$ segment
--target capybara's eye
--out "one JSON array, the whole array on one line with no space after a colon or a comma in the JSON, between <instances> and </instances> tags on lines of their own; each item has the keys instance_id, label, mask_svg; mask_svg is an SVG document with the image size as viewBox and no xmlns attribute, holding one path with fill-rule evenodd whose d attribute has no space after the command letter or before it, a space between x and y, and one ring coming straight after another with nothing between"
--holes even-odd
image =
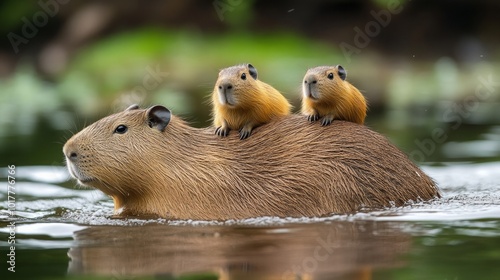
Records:
<instances>
[{"instance_id":1,"label":"capybara's eye","mask_svg":"<svg viewBox=\"0 0 500 280\"><path fill-rule=\"evenodd\" d=\"M333 73L329 73L327 77L329 78L327 79L333 80L334 76Z\"/></svg>"},{"instance_id":2,"label":"capybara's eye","mask_svg":"<svg viewBox=\"0 0 500 280\"><path fill-rule=\"evenodd\" d=\"M124 125L119 125L115 128L114 133L123 134L128 130L128 127Z\"/></svg>"},{"instance_id":3,"label":"capybara's eye","mask_svg":"<svg viewBox=\"0 0 500 280\"><path fill-rule=\"evenodd\" d=\"M241 79L244 80L246 79L246 73L242 73L241 75Z\"/></svg>"}]
</instances>

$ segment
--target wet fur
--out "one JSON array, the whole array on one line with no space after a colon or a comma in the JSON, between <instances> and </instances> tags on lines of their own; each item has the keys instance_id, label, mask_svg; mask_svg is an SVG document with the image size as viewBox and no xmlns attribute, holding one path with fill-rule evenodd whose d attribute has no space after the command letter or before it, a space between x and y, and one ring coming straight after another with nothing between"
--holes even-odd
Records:
<instances>
[{"instance_id":1,"label":"wet fur","mask_svg":"<svg viewBox=\"0 0 500 280\"><path fill-rule=\"evenodd\" d=\"M301 115L291 115L277 118L257 128L256 135L241 142L236 134L221 138L213 134L214 128L196 129L174 116L163 132L147 125L146 110L138 109L118 113L105 118L89 126L68 140L64 148L65 155L74 150L82 157L76 162L80 175L95 179L85 184L99 189L114 198L116 213L122 216L150 215L176 219L235 219L262 216L294 217L327 215L331 213L352 213L364 207L377 208L392 205L402 205L410 200L427 200L440 196L435 183L384 137L364 126L349 122L337 121L332 125L323 128L317 123L309 123ZM118 124L126 124L129 128L125 134L112 134Z\"/></svg>"}]
</instances>

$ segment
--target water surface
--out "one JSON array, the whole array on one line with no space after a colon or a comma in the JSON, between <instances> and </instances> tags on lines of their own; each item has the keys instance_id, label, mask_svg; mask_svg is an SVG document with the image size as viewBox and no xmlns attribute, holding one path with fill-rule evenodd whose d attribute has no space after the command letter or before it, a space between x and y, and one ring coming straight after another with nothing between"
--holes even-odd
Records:
<instances>
[{"instance_id":1,"label":"water surface","mask_svg":"<svg viewBox=\"0 0 500 280\"><path fill-rule=\"evenodd\" d=\"M430 202L421 202L410 205L348 215L335 215L319 218L287 218L265 217L243 220L217 221L112 219L113 202L99 191L83 189L70 180L64 167L43 166L17 167L16 210L14 218L10 216L5 202L0 209L0 246L8 248L9 222L16 222L16 273L8 272L4 266L1 279L60 279L64 278L83 279L91 278L140 279L269 279L384 279L500 279L500 198L499 185L500 163L450 164L446 166L422 168L439 183L443 197ZM0 199L7 202L7 189L1 188ZM5 176L7 169L2 169L3 184L7 184Z\"/></svg>"}]
</instances>

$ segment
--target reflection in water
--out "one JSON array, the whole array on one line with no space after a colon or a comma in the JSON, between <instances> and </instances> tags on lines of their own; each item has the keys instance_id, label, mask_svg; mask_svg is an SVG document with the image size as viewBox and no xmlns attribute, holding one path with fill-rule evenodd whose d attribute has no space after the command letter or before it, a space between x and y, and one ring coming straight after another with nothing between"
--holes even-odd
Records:
<instances>
[{"instance_id":1,"label":"reflection in water","mask_svg":"<svg viewBox=\"0 0 500 280\"><path fill-rule=\"evenodd\" d=\"M371 279L371 272L375 269L402 266L401 255L409 250L411 237L400 229L401 224L386 222L364 221L351 222L343 221L335 221L331 223L320 223L266 227L236 226L172 226L160 224L150 224L142 226L92 226L80 231L75 232L75 246L69 250L70 261L68 271L72 274L85 274L121 277L145 275L166 275L177 276L202 273L212 275L217 279L331 279L335 277L343 279Z\"/></svg>"}]
</instances>

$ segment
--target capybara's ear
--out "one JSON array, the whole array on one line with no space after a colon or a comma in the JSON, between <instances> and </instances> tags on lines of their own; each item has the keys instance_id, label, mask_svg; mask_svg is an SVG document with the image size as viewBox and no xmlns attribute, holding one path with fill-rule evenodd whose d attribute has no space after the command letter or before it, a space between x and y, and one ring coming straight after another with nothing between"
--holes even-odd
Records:
<instances>
[{"instance_id":1,"label":"capybara's ear","mask_svg":"<svg viewBox=\"0 0 500 280\"><path fill-rule=\"evenodd\" d=\"M124 110L127 111L139 109L139 105L135 104L133 104L131 105Z\"/></svg>"},{"instance_id":2,"label":"capybara's ear","mask_svg":"<svg viewBox=\"0 0 500 280\"><path fill-rule=\"evenodd\" d=\"M347 76L347 74L345 70L341 65L337 65L338 75L342 80L345 80Z\"/></svg>"},{"instance_id":3,"label":"capybara's ear","mask_svg":"<svg viewBox=\"0 0 500 280\"><path fill-rule=\"evenodd\" d=\"M170 110L165 107L160 105L157 105L150 108L146 111L146 115L148 120L148 123L149 127L158 129L159 131L163 132L170 121L171 117L171 113Z\"/></svg>"},{"instance_id":4,"label":"capybara's ear","mask_svg":"<svg viewBox=\"0 0 500 280\"><path fill-rule=\"evenodd\" d=\"M253 77L256 81L258 76L257 69L251 64L247 64L247 67L249 71L250 76Z\"/></svg>"}]
</instances>

